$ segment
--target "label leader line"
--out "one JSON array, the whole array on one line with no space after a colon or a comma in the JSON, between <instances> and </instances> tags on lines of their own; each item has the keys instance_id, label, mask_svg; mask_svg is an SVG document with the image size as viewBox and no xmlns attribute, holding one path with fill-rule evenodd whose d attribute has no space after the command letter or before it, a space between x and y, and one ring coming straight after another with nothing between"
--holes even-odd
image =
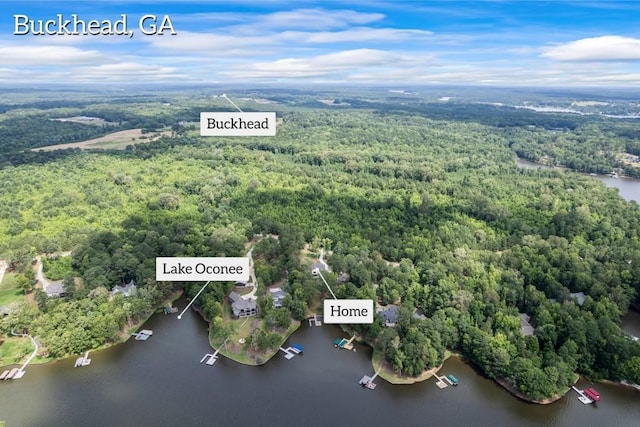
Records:
<instances>
[{"instance_id":1,"label":"label leader line","mask_svg":"<svg viewBox=\"0 0 640 427\"><path fill-rule=\"evenodd\" d=\"M187 310L204 290L212 281L242 281L247 282L250 278L249 257L156 257L156 281L207 281L195 296L178 316L180 320Z\"/></svg>"}]
</instances>

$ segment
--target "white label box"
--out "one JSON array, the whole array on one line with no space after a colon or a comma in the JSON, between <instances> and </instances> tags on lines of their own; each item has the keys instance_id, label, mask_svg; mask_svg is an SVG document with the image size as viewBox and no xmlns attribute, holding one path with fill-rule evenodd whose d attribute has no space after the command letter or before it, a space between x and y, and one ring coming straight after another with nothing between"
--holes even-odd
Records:
<instances>
[{"instance_id":1,"label":"white label box","mask_svg":"<svg viewBox=\"0 0 640 427\"><path fill-rule=\"evenodd\" d=\"M249 257L156 257L156 281L237 281L248 282L250 278Z\"/></svg>"},{"instance_id":2,"label":"white label box","mask_svg":"<svg viewBox=\"0 0 640 427\"><path fill-rule=\"evenodd\" d=\"M373 323L373 318L374 308L372 299L324 299L324 317L323 319L325 324L369 324Z\"/></svg>"},{"instance_id":3,"label":"white label box","mask_svg":"<svg viewBox=\"0 0 640 427\"><path fill-rule=\"evenodd\" d=\"M200 136L276 136L276 112L200 112Z\"/></svg>"}]
</instances>

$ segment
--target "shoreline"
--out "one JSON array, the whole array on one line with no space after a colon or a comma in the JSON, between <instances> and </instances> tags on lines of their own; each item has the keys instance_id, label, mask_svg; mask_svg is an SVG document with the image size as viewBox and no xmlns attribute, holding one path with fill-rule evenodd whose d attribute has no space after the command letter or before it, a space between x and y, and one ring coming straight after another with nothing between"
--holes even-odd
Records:
<instances>
[{"instance_id":1,"label":"shoreline","mask_svg":"<svg viewBox=\"0 0 640 427\"><path fill-rule=\"evenodd\" d=\"M431 378L440 371L446 361L452 356L459 357L458 353L453 353L447 350L445 353L443 361L439 366L424 370L420 375L415 377L401 376L396 374L386 361L382 360L382 355L380 351L374 348L370 359L375 372L380 369L378 376L391 384L398 385L407 385L419 383Z\"/></svg>"},{"instance_id":2,"label":"shoreline","mask_svg":"<svg viewBox=\"0 0 640 427\"><path fill-rule=\"evenodd\" d=\"M216 346L213 342L213 338L210 333L211 329L211 320L206 318L206 317L198 307L194 305L193 308L209 326L208 331L208 339L210 347L226 358L240 364L247 366L260 366L265 364L271 360L279 351L279 349L289 338L294 332L298 330L302 323L301 321L293 320L291 325L283 335L283 339L278 344L276 349L264 354L264 360L258 363L258 358L251 358L248 354L248 352L243 352L240 354L231 353L227 350L219 346Z\"/></svg>"},{"instance_id":3,"label":"shoreline","mask_svg":"<svg viewBox=\"0 0 640 427\"><path fill-rule=\"evenodd\" d=\"M525 402L530 403L542 405L547 405L555 402L559 400L565 396L571 389L571 387L567 388L564 392L542 400L536 400L529 397L525 395L517 389L504 378L497 378L493 380L517 398ZM573 385L579 380L577 378ZM580 377L576 375L578 378Z\"/></svg>"},{"instance_id":4,"label":"shoreline","mask_svg":"<svg viewBox=\"0 0 640 427\"><path fill-rule=\"evenodd\" d=\"M140 328L160 309L161 309L169 303L173 303L184 294L184 290L179 290L170 295L163 301L162 305L153 309L149 315L132 326L126 328L125 331L121 335L119 340L112 343L110 343L88 350L90 352L102 351L118 345L124 344L126 342L132 337L132 333ZM54 362L62 361L80 356L80 353L59 358L50 358L52 357L42 358L37 356L26 366L37 365L41 365ZM0 365L0 368L6 368L12 366L20 366L22 363L11 363L13 364Z\"/></svg>"}]
</instances>

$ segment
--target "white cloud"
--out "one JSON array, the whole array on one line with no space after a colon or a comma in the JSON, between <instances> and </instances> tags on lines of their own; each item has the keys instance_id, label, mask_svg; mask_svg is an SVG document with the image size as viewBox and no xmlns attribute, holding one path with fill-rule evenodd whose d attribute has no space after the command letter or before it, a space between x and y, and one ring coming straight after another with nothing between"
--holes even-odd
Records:
<instances>
[{"instance_id":1,"label":"white cloud","mask_svg":"<svg viewBox=\"0 0 640 427\"><path fill-rule=\"evenodd\" d=\"M167 81L180 82L175 79L190 80L187 76L179 72L178 68L157 65L129 62L124 63L105 64L94 66L79 67L73 71L72 79L78 81L86 81L97 82L112 81L150 83L155 82Z\"/></svg>"},{"instance_id":2,"label":"white cloud","mask_svg":"<svg viewBox=\"0 0 640 427\"><path fill-rule=\"evenodd\" d=\"M542 57L563 61L609 61L632 60L640 60L640 39L620 36L605 36L586 38L554 46L543 48Z\"/></svg>"},{"instance_id":3,"label":"white cloud","mask_svg":"<svg viewBox=\"0 0 640 427\"><path fill-rule=\"evenodd\" d=\"M270 13L259 17L250 25L262 28L303 28L309 30L313 30L342 28L351 25L362 25L382 20L386 16L379 13L364 13L351 10L329 10L317 8L313 9L300 9Z\"/></svg>"},{"instance_id":4,"label":"white cloud","mask_svg":"<svg viewBox=\"0 0 640 427\"><path fill-rule=\"evenodd\" d=\"M342 51L306 58L287 58L274 61L249 64L221 73L236 79L251 78L300 78L324 76L337 73L347 74L364 69L369 69L373 67L400 67L413 65L430 59L430 57L405 55L376 49L355 49Z\"/></svg>"},{"instance_id":5,"label":"white cloud","mask_svg":"<svg viewBox=\"0 0 640 427\"><path fill-rule=\"evenodd\" d=\"M104 55L97 51L93 50L84 50L68 46L8 46L6 47L0 47L0 65L19 66L48 66L91 63L101 63L106 61Z\"/></svg>"},{"instance_id":6,"label":"white cloud","mask_svg":"<svg viewBox=\"0 0 640 427\"><path fill-rule=\"evenodd\" d=\"M434 35L430 31L406 29L380 28L359 27L341 31L308 33L302 32L297 32L290 34L297 37L297 40L310 43L328 43L351 42L380 41L389 41L414 40Z\"/></svg>"}]
</instances>

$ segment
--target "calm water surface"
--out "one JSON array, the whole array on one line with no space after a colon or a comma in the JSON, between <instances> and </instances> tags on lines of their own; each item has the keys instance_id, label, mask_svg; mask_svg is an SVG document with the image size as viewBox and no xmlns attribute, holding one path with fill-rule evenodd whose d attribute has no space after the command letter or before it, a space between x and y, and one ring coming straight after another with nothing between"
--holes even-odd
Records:
<instances>
[{"instance_id":1,"label":"calm water surface","mask_svg":"<svg viewBox=\"0 0 640 427\"><path fill-rule=\"evenodd\" d=\"M304 345L305 353L289 361L278 355L263 367L247 367L222 358L213 366L199 364L201 357L210 350L207 342L206 325L195 312L189 312L179 321L174 316L154 315L144 327L155 330L153 337L147 342L131 341L108 350L91 354L92 364L84 368L73 368L73 359L29 368L23 380L0 382L0 420L7 420L7 426L285 426L293 425L322 426L340 424L354 426L438 426L461 425L488 426L561 426L636 425L640 415L640 393L609 385L597 385L603 398L597 407L582 405L572 393L548 407L520 402L493 382L476 373L473 368L455 358L447 361L442 372L457 376L461 385L440 390L432 379L412 386L393 386L378 378L376 391L367 390L356 384L363 374L372 374L369 348L358 344L356 353L335 349L332 340L344 334L335 326L301 327L289 340ZM640 328L640 316L629 320L635 328Z\"/></svg>"},{"instance_id":2,"label":"calm water surface","mask_svg":"<svg viewBox=\"0 0 640 427\"><path fill-rule=\"evenodd\" d=\"M604 175L597 175L593 177L599 179L609 187L613 188L617 188L621 197L628 201L632 200L640 203L640 180L629 178L614 178ZM547 169L550 167L542 165L523 159L517 158L517 166L526 169Z\"/></svg>"},{"instance_id":3,"label":"calm water surface","mask_svg":"<svg viewBox=\"0 0 640 427\"><path fill-rule=\"evenodd\" d=\"M292 425L325 426L337 423L352 426L438 426L461 425L486 426L637 426L640 419L640 392L612 385L597 384L602 400L597 406L580 404L573 392L551 405L541 406L520 401L458 359L453 358L446 362L442 373L455 375L461 381L459 386L438 390L433 379L412 386L393 386L378 378L376 391L365 390L356 383L364 374L372 375L369 347L358 345L356 353L338 350L331 344L337 336L347 336L334 326L302 327L292 336L288 344L295 342L305 346L305 354L288 361L279 354L263 367L247 367L222 358L213 366L199 364L203 355L211 351L207 341L206 323L194 312L190 311L179 321L174 316L154 315L144 327L154 330L154 336L147 342L130 341L106 351L91 353L92 363L89 367L74 369L73 359L27 368L27 373L21 381L0 381L0 421L7 421L6 426L249 426L287 426ZM599 177L608 185L618 188L625 199L640 201L640 181ZM640 314L631 311L622 321L625 331L640 337ZM519 159L519 167L541 167Z\"/></svg>"}]
</instances>

